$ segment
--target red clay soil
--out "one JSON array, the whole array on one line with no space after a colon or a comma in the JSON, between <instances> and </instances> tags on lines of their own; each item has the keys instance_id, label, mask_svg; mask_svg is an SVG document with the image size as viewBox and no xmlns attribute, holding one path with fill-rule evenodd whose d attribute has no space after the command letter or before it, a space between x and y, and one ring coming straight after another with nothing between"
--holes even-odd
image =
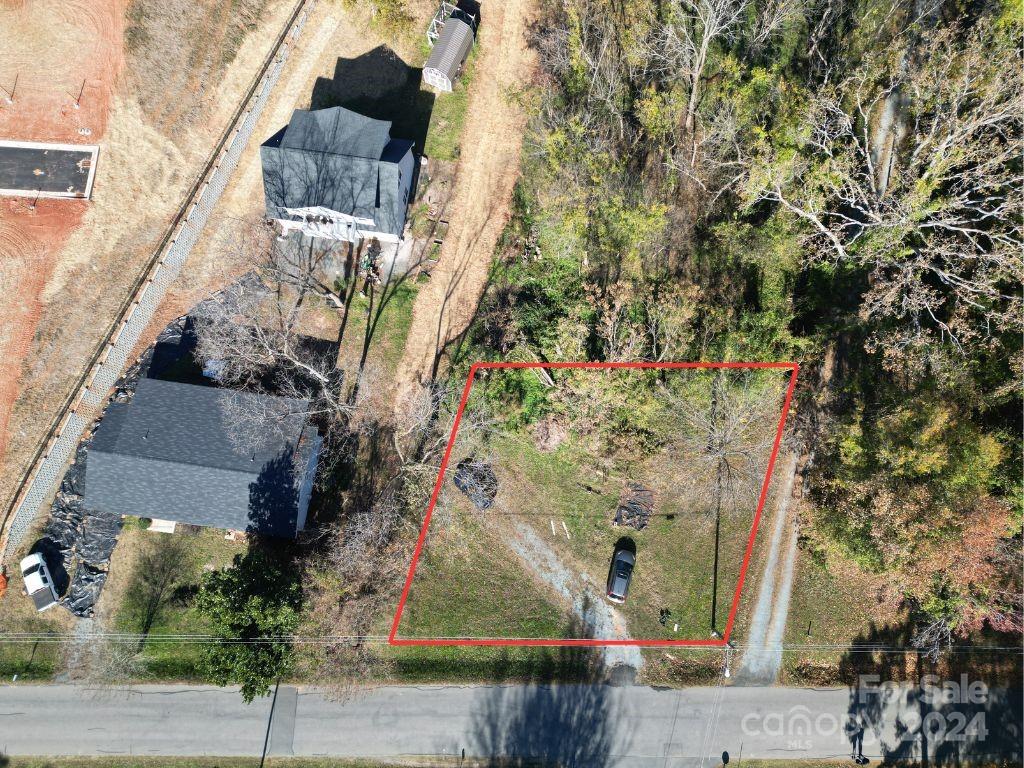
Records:
<instances>
[{"instance_id":1,"label":"red clay soil","mask_svg":"<svg viewBox=\"0 0 1024 768\"><path fill-rule=\"evenodd\" d=\"M0 0L0 138L76 144L98 144L106 128L110 106L122 68L125 0ZM18 383L26 356L40 319L42 294L71 232L80 225L90 203L79 200L40 199L34 203L30 198L0 198L0 361L0 458L7 447L10 413L19 390Z\"/></svg>"}]
</instances>

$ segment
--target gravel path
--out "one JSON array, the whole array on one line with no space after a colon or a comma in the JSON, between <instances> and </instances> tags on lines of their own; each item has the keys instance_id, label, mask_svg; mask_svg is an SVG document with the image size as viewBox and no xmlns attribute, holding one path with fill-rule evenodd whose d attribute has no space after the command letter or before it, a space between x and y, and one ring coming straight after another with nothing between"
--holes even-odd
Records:
<instances>
[{"instance_id":1,"label":"gravel path","mask_svg":"<svg viewBox=\"0 0 1024 768\"><path fill-rule=\"evenodd\" d=\"M781 667L783 642L796 559L798 530L789 510L796 470L796 456L790 456L785 465L783 486L780 491L769 548L748 639L749 649L744 653L736 681L742 684L769 684L774 682Z\"/></svg>"},{"instance_id":2,"label":"gravel path","mask_svg":"<svg viewBox=\"0 0 1024 768\"><path fill-rule=\"evenodd\" d=\"M592 637L602 639L626 639L630 637L625 620L620 613L607 603L599 590L568 568L560 561L556 552L525 522L516 522L515 527L515 536L509 539L509 546L517 556L527 564L529 572L538 576L571 605L574 613L584 624ZM639 648L635 646L616 646L602 649L606 667L627 666L638 672L643 664L643 658Z\"/></svg>"}]
</instances>

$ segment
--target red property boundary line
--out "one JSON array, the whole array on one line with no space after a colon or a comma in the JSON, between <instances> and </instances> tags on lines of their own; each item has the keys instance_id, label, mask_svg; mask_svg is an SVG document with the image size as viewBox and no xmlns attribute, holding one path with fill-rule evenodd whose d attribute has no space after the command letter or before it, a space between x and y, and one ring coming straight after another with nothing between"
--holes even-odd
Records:
<instances>
[{"instance_id":1,"label":"red property boundary line","mask_svg":"<svg viewBox=\"0 0 1024 768\"><path fill-rule=\"evenodd\" d=\"M797 379L799 364L795 362L631 362L610 363L589 362L477 362L470 368L439 470L439 474L430 499L388 638L388 645L399 646L579 646L597 647L618 646L643 646L648 647L671 646L720 647L727 645L732 632L742 590L781 442ZM453 448L456 436L477 370L512 368L588 369L771 369L792 371L790 377L765 477L761 489L728 619L721 639L699 640L565 638L398 638L397 633Z\"/></svg>"}]
</instances>

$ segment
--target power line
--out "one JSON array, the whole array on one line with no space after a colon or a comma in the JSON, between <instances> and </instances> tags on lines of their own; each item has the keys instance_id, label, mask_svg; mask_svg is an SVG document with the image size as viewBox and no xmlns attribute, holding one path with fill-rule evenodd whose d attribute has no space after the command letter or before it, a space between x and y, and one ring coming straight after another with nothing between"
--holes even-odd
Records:
<instances>
[{"instance_id":1,"label":"power line","mask_svg":"<svg viewBox=\"0 0 1024 768\"><path fill-rule=\"evenodd\" d=\"M0 633L0 644L13 644L33 642L67 643L94 640L132 641L150 643L183 643L256 644L278 642L307 645L325 645L343 643L387 644L388 635L272 635L249 638L225 638L214 634L184 633L152 634L117 632L95 632L76 634L51 632L47 633ZM783 643L757 646L787 652L822 650L841 650L848 653L917 652L921 649L907 645L867 644L854 645L842 644L791 644ZM1012 653L1024 655L1022 646L951 646L943 651L951 653ZM460 636L433 636L420 638L402 638L406 640L453 641L478 640L500 640L504 642L519 640L535 640L539 638L480 638ZM671 646L646 646L654 650L670 650L676 652L691 649L706 652L718 652L724 649L717 647ZM755 646L741 643L734 643L735 650L746 650ZM600 646L572 646L577 647L604 647ZM569 640L591 638L564 638ZM534 646L539 647L560 647L556 646Z\"/></svg>"}]
</instances>

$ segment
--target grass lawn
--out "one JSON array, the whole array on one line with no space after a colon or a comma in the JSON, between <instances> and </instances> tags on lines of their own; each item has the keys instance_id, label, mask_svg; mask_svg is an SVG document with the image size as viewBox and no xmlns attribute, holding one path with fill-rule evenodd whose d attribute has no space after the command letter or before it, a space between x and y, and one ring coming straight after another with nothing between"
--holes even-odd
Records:
<instances>
[{"instance_id":1,"label":"grass lawn","mask_svg":"<svg viewBox=\"0 0 1024 768\"><path fill-rule=\"evenodd\" d=\"M367 321L370 321L371 333L367 358L370 364L376 364L383 374L385 380L393 380L405 346L405 342L411 326L413 308L418 287L411 279L392 286L388 284L382 300L379 293L375 298L372 314L368 319L369 298L360 296L357 291L351 302L340 354L342 359L354 365L358 364L366 338Z\"/></svg>"},{"instance_id":2,"label":"grass lawn","mask_svg":"<svg viewBox=\"0 0 1024 768\"><path fill-rule=\"evenodd\" d=\"M101 614L116 631L146 634L152 636L171 634L203 634L209 630L205 619L191 608L191 600L205 571L229 566L234 555L244 553L246 544L224 539L223 533L213 529L201 529L196 533L152 533L135 524L126 525L113 556L109 578L100 606ZM202 646L196 643L162 641L147 638L141 652L143 667L139 672L143 679L166 680L190 680L199 678L196 666Z\"/></svg>"},{"instance_id":3,"label":"grass lawn","mask_svg":"<svg viewBox=\"0 0 1024 768\"><path fill-rule=\"evenodd\" d=\"M73 618L62 606L54 606L43 612L36 611L32 599L23 593L24 585L17 565L40 537L47 518L42 515L8 563L8 589L0 601L0 640L6 635L17 633L31 633L35 635L62 635L70 632L73 626ZM10 682L16 674L19 681L47 681L63 669L63 643L32 640L27 642L4 641L0 642L0 682Z\"/></svg>"},{"instance_id":4,"label":"grass lawn","mask_svg":"<svg viewBox=\"0 0 1024 768\"><path fill-rule=\"evenodd\" d=\"M57 642L36 641L26 642L6 642L0 642L0 678L4 683L11 682L16 675L19 682L48 681L59 671L62 663L62 644ZM37 623L25 622L15 631L48 633L57 631L54 625L43 620ZM6 599L0 603L0 612L5 609ZM5 622L3 631L6 633L8 624Z\"/></svg>"},{"instance_id":5,"label":"grass lawn","mask_svg":"<svg viewBox=\"0 0 1024 768\"><path fill-rule=\"evenodd\" d=\"M621 609L633 638L703 639L710 638L715 532L714 521L687 509L685 499L675 492L671 473L661 457L634 468L628 477L656 490L656 513L648 527L640 531L610 524L624 480L617 473L601 476L592 457L568 441L552 452L541 452L527 436L507 434L490 442L491 456L500 484L493 508L476 513L450 481L459 453L449 466L444 493L434 517L403 616L401 637L521 637L544 638L579 636L580 628L568 628L565 601L531 576L522 560L509 549L507 538L515 535L515 525L527 525L555 552L562 563L585 580L595 594L602 595L612 552L619 538L629 535L637 546L637 561L629 597ZM732 601L754 509L724 516L720 533L716 626L723 628ZM661 609L672 611L665 626L659 622Z\"/></svg>"},{"instance_id":6,"label":"grass lawn","mask_svg":"<svg viewBox=\"0 0 1024 768\"><path fill-rule=\"evenodd\" d=\"M603 602L610 560L618 546L633 547L637 558L628 597L609 618L615 629L599 620L599 638L707 640L725 629L736 591L779 412L782 380L776 372L730 374L690 372L668 380L649 372L617 373L613 376L583 371L559 374L557 383L530 374L506 371L482 377L473 388L403 618L403 637L553 638L586 636L594 627L564 620L588 597ZM470 456L492 467L498 489L488 510L476 510L452 482L459 461ZM620 497L633 482L653 492L653 513L642 530L613 524ZM725 440L731 463L724 471L720 459L707 460L710 439L701 431L728 418L736 420L714 439ZM737 622L743 621L755 592L760 553L754 559ZM732 493L722 489L722 472L730 472ZM768 520L775 505L774 490L767 498ZM755 542L764 547L768 536L761 534ZM718 522L713 512L721 504Z\"/></svg>"},{"instance_id":7,"label":"grass lawn","mask_svg":"<svg viewBox=\"0 0 1024 768\"><path fill-rule=\"evenodd\" d=\"M461 140L469 101L469 90L475 74L475 63L479 54L477 44L472 51L466 63L462 74L455 84L452 93L438 93L434 102L425 144L424 154L430 159L454 161L459 157Z\"/></svg>"},{"instance_id":8,"label":"grass lawn","mask_svg":"<svg viewBox=\"0 0 1024 768\"><path fill-rule=\"evenodd\" d=\"M424 549L399 631L399 637L463 637L467 636L558 637L575 634L568 629L572 621L558 603L543 590L534 588L520 561L510 555L496 532L463 509L451 525L439 525L432 535L439 546ZM479 682L534 681L583 679L589 673L585 663L587 654L576 649L513 647L383 647L379 650L395 679L405 682L468 681ZM383 634L390 630L390 614L378 629Z\"/></svg>"},{"instance_id":9,"label":"grass lawn","mask_svg":"<svg viewBox=\"0 0 1024 768\"><path fill-rule=\"evenodd\" d=\"M457 535L462 540L455 546L428 546L420 559L416 577L403 619L411 629L409 636L440 637L493 636L495 632L512 637L558 637L564 624L560 609L541 592L524 588L522 567L512 557L504 555L502 542L479 520L467 517ZM438 530L438 538L452 535L452 528Z\"/></svg>"},{"instance_id":10,"label":"grass lawn","mask_svg":"<svg viewBox=\"0 0 1024 768\"><path fill-rule=\"evenodd\" d=\"M24 642L4 640L2 636L15 633L31 633L35 635L62 635L69 631L72 617L61 606L55 606L41 613L36 611L30 597L21 593L23 585L20 575L16 573L8 573L9 583L7 592L0 601L0 682L11 682L16 674L18 681L47 681L61 670L64 644L43 639Z\"/></svg>"},{"instance_id":11,"label":"grass lawn","mask_svg":"<svg viewBox=\"0 0 1024 768\"><path fill-rule=\"evenodd\" d=\"M601 592L606 582L610 558L620 537L629 537L636 543L637 559L628 599L620 608L633 638L702 639L710 638L715 540L714 521L687 508L685 492L672 481L673 466L661 459L643 463L612 479L602 479L591 458L567 441L554 452L542 453L528 438L516 437L501 441L497 447L508 476L512 511L526 512L524 519L567 560L579 567L587 582ZM753 508L724 514L720 532L716 625L721 631L730 608L753 516ZM655 490L655 512L647 528L640 531L611 524L625 478ZM659 622L661 609L672 611L665 625ZM561 523L565 522L570 538L566 539Z\"/></svg>"}]
</instances>

